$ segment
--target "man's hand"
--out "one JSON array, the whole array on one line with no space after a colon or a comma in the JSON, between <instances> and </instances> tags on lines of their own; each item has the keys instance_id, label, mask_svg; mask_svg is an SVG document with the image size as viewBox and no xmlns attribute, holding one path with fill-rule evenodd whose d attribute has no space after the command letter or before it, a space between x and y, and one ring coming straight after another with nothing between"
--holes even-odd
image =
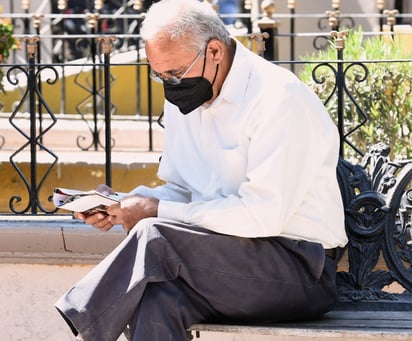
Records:
<instances>
[{"instance_id":1,"label":"man's hand","mask_svg":"<svg viewBox=\"0 0 412 341\"><path fill-rule=\"evenodd\" d=\"M104 231L106 231L110 230L113 226L114 225L110 222L109 217L106 213L100 212L93 214L89 215L82 213L78 212L74 212L74 217L78 219L85 220L83 221L87 224L92 225L97 229Z\"/></svg>"},{"instance_id":2,"label":"man's hand","mask_svg":"<svg viewBox=\"0 0 412 341\"><path fill-rule=\"evenodd\" d=\"M113 225L120 224L128 231L133 228L134 225L142 219L150 217L156 217L158 213L158 206L159 200L154 198L140 197L142 196L135 195L131 196L128 196L121 199L120 203L111 206L106 210L109 215L107 218L109 222ZM106 226L105 219L100 221L103 230Z\"/></svg>"},{"instance_id":3,"label":"man's hand","mask_svg":"<svg viewBox=\"0 0 412 341\"><path fill-rule=\"evenodd\" d=\"M151 217L156 217L158 212L158 200L154 198L148 198L135 195L130 195L122 198L120 202L107 208L106 212L99 212L91 214L82 213L78 212L74 212L74 217L83 220L87 224L92 225L97 229L104 231L109 231L115 224L121 224L128 231L139 221L144 218ZM115 194L114 190L106 185L103 184L98 186L97 191L107 194Z\"/></svg>"},{"instance_id":4,"label":"man's hand","mask_svg":"<svg viewBox=\"0 0 412 341\"><path fill-rule=\"evenodd\" d=\"M113 225L108 218L108 215L104 212L99 212L91 214L76 212L74 212L74 218L82 220L87 224L92 225L97 229L101 230L106 231L110 230L113 226ZM110 187L104 184L100 184L96 190L101 193L106 194L115 194L115 191Z\"/></svg>"},{"instance_id":5,"label":"man's hand","mask_svg":"<svg viewBox=\"0 0 412 341\"><path fill-rule=\"evenodd\" d=\"M115 224L121 224L128 231L138 222L143 218L152 217L156 217L158 212L158 199L152 198L148 198L134 195L122 198L120 202L113 205L107 208L107 213L99 212L91 215L87 215L83 213L75 212L74 217L78 219L84 220L86 224L92 225L97 229L104 231L109 231Z\"/></svg>"}]
</instances>

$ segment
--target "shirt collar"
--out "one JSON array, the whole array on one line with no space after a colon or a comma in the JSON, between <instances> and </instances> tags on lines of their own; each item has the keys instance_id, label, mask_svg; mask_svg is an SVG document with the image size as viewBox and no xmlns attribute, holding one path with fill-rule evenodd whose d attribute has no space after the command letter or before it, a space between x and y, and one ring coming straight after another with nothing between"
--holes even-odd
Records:
<instances>
[{"instance_id":1,"label":"shirt collar","mask_svg":"<svg viewBox=\"0 0 412 341\"><path fill-rule=\"evenodd\" d=\"M219 97L220 97L220 100L225 100L231 103L238 103L242 101L246 91L248 85L248 81L250 73L250 59L247 58L248 53L251 53L243 44L233 37L236 43L236 49L233 61L230 69L223 84Z\"/></svg>"}]
</instances>

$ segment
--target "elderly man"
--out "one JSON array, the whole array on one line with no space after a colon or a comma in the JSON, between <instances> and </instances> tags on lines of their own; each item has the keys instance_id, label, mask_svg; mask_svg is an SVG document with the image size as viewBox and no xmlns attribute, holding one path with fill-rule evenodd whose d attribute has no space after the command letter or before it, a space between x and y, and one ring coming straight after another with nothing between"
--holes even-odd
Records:
<instances>
[{"instance_id":1,"label":"elderly man","mask_svg":"<svg viewBox=\"0 0 412 341\"><path fill-rule=\"evenodd\" d=\"M106 214L99 213L89 216L77 212L76 217L102 230L108 230L115 224L122 224L129 232L125 240L92 271L82 279L57 302L56 306L80 340L115 341L124 330L133 341L170 340L181 341L186 339L186 330L191 324L201 322L259 323L313 318L331 309L337 300L335 281L336 262L333 256L335 248L344 246L347 241L344 229L343 209L336 174L339 141L337 130L319 99L290 72L259 57L229 35L223 23L207 3L191 0L163 0L151 6L141 29L152 77L163 84L165 95L165 148L158 173L165 184L155 188L140 186L122 198L121 202L108 208Z\"/></svg>"}]
</instances>

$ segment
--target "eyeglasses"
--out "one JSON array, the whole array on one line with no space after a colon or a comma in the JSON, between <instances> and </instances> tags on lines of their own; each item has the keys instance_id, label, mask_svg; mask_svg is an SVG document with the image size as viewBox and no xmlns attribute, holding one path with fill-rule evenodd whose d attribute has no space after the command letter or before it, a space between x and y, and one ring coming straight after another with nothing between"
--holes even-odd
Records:
<instances>
[{"instance_id":1,"label":"eyeglasses","mask_svg":"<svg viewBox=\"0 0 412 341\"><path fill-rule=\"evenodd\" d=\"M187 75L194 66L197 61L202 54L203 50L200 50L196 57L187 69L183 73L180 77L173 76L167 77L162 77L161 74L151 69L150 73L150 77L155 81L161 83L166 83L170 85L176 85L180 84L182 79Z\"/></svg>"}]
</instances>

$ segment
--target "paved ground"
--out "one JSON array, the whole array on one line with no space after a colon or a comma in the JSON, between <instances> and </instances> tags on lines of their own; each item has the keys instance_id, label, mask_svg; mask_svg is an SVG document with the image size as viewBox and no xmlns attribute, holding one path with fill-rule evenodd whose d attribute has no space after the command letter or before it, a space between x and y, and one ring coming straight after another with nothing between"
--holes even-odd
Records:
<instances>
[{"instance_id":1,"label":"paved ground","mask_svg":"<svg viewBox=\"0 0 412 341\"><path fill-rule=\"evenodd\" d=\"M90 270L93 266L60 266L33 264L0 264L0 299L1 303L0 312L0 319L1 341L65 341L74 340L73 336L54 308L53 304L68 288Z\"/></svg>"},{"instance_id":2,"label":"paved ground","mask_svg":"<svg viewBox=\"0 0 412 341\"><path fill-rule=\"evenodd\" d=\"M0 264L0 319L1 341L71 341L73 337L70 331L54 308L55 301L75 282L93 268L89 265L64 266L41 264ZM273 328L270 335L255 335L252 329L250 333L231 333L209 332L202 331L199 338L194 338L194 341L321 341L391 341L410 340L412 336L403 334L395 335L359 333L353 332L316 332L316 330L306 329L298 330L285 328L280 330ZM122 335L117 341L126 341Z\"/></svg>"}]
</instances>

